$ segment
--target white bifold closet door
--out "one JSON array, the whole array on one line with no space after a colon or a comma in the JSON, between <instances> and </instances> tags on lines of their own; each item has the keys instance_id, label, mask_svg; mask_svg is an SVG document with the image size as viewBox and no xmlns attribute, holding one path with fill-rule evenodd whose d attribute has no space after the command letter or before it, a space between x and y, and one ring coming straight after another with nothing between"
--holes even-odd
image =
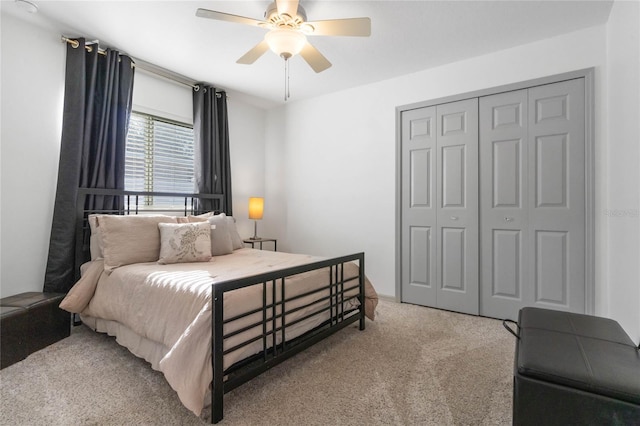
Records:
<instances>
[{"instance_id":1,"label":"white bifold closet door","mask_svg":"<svg viewBox=\"0 0 640 426\"><path fill-rule=\"evenodd\" d=\"M519 309L525 306L536 306L575 312L585 312L585 130L584 79L577 79L513 92L508 92L480 98L480 198L481 284L480 315L493 317L517 319Z\"/></svg>"},{"instance_id":2,"label":"white bifold closet door","mask_svg":"<svg viewBox=\"0 0 640 426\"><path fill-rule=\"evenodd\" d=\"M402 254L402 301L478 315L479 279L478 240L478 99L465 100L402 112Z\"/></svg>"}]
</instances>

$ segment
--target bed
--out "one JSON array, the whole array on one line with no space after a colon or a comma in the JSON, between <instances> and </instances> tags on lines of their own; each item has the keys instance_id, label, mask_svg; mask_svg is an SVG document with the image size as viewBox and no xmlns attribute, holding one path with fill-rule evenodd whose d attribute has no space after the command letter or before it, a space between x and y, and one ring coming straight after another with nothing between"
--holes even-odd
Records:
<instances>
[{"instance_id":1,"label":"bed","mask_svg":"<svg viewBox=\"0 0 640 426\"><path fill-rule=\"evenodd\" d=\"M184 405L198 416L210 400L212 424L223 419L224 394L343 328L357 322L361 330L365 330L365 316L373 320L378 297L364 274L364 253L359 253L327 259L305 255L256 250L243 247L232 218L198 209L199 200L208 199L221 203L221 196L200 194L180 195L184 200L184 208L179 211L146 213L140 202L150 196L176 197L176 194L80 189L77 217L77 263L82 265L81 276L61 304L62 308L78 314L84 323L93 329L116 337L117 342L161 371ZM121 207L113 212L86 208L85 199L96 195L122 197Z\"/></svg>"}]
</instances>

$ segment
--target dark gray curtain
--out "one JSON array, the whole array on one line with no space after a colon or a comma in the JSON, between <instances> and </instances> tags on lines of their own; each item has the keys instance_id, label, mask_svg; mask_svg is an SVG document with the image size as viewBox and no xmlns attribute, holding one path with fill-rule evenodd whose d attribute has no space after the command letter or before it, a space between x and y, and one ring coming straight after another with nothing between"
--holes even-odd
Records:
<instances>
[{"instance_id":1,"label":"dark gray curtain","mask_svg":"<svg viewBox=\"0 0 640 426\"><path fill-rule=\"evenodd\" d=\"M129 118L131 112L134 71L131 59L114 50L108 49L102 55L95 44L89 52L84 47L86 41L80 37L78 48L67 43L67 51L63 121L58 178L44 288L44 292L67 292L74 283L77 268L81 265L75 265L75 223L77 191L79 187L117 189L124 189L125 144ZM121 202L120 197L95 197L87 202L86 208L118 210Z\"/></svg>"},{"instance_id":2,"label":"dark gray curtain","mask_svg":"<svg viewBox=\"0 0 640 426\"><path fill-rule=\"evenodd\" d=\"M225 92L216 92L215 88L204 85L199 85L194 89L193 96L194 130L195 150L195 189L197 193L224 194L222 207L213 200L200 199L197 208L202 211L209 211L218 210L224 212L228 215L232 215L232 198L227 109L227 98Z\"/></svg>"}]
</instances>

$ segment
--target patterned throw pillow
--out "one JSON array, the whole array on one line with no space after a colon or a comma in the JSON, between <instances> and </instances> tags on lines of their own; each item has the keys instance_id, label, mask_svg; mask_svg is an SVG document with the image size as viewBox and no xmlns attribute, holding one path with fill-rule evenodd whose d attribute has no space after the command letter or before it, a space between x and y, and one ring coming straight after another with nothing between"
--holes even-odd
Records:
<instances>
[{"instance_id":1,"label":"patterned throw pillow","mask_svg":"<svg viewBox=\"0 0 640 426\"><path fill-rule=\"evenodd\" d=\"M207 221L200 223L190 223L182 224L162 223L158 224L160 232L161 247L158 263L163 264L194 262L205 262L211 260L211 236L210 225Z\"/></svg>"}]
</instances>

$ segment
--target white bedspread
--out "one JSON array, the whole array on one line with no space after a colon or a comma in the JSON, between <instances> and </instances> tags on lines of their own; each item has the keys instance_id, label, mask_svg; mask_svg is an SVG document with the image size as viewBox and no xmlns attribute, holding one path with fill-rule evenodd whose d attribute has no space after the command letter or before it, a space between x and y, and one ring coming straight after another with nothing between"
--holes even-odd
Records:
<instances>
[{"instance_id":1,"label":"white bedspread","mask_svg":"<svg viewBox=\"0 0 640 426\"><path fill-rule=\"evenodd\" d=\"M240 249L229 255L215 257L209 262L162 265L155 263L143 263L119 267L109 275L103 273L102 261L92 261L84 270L82 279L74 286L60 306L68 311L78 313L98 330L117 336L119 342L151 362L153 367L163 372L167 380L187 408L199 415L205 403L205 396L213 376L211 361L211 284L322 260L311 256L249 249ZM224 317L230 318L262 305L262 286L253 286L225 293L224 304ZM327 283L327 269L303 274L288 279L286 284L287 298ZM240 360L261 350L263 345L260 340L224 356L225 368ZM287 329L287 339L293 338L327 319L328 314L310 318ZM262 332L262 325L225 340L225 349ZM365 305L369 318L373 319L377 296L371 284L365 279L367 301ZM262 313L225 325L225 333L261 320ZM356 276L357 266L349 263L345 268L345 276ZM319 296L308 296L290 305L287 309L307 303ZM304 309L286 318L288 323L309 313ZM139 343L131 343L131 336L138 336ZM146 349L139 346L150 346L154 341L157 345Z\"/></svg>"}]
</instances>

